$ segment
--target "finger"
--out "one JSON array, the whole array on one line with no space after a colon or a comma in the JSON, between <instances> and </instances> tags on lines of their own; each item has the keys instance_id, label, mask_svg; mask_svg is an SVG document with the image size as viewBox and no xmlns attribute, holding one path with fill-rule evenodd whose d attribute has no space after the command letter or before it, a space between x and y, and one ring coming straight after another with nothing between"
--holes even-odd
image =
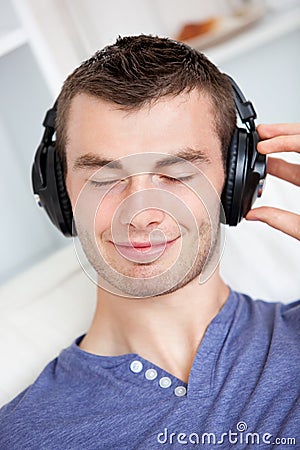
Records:
<instances>
[{"instance_id":1,"label":"finger","mask_svg":"<svg viewBox=\"0 0 300 450\"><path fill-rule=\"evenodd\" d=\"M295 135L300 134L300 123L280 123L276 124L261 124L257 126L257 130L260 138L263 139L269 139L273 137L284 135Z\"/></svg>"},{"instance_id":2,"label":"finger","mask_svg":"<svg viewBox=\"0 0 300 450\"><path fill-rule=\"evenodd\" d=\"M283 136L282 135L265 140L258 143L257 148L260 153L264 154L280 152L300 152L300 134L297 135Z\"/></svg>"},{"instance_id":3,"label":"finger","mask_svg":"<svg viewBox=\"0 0 300 450\"><path fill-rule=\"evenodd\" d=\"M268 157L267 162L267 173L289 182L297 186L300 186L300 164L293 164L279 158L274 158Z\"/></svg>"},{"instance_id":4,"label":"finger","mask_svg":"<svg viewBox=\"0 0 300 450\"><path fill-rule=\"evenodd\" d=\"M274 228L279 230L299 240L300 240L300 215L286 211L277 208L269 207L259 207L249 211L246 216L246 220L255 220L263 222L269 225Z\"/></svg>"}]
</instances>

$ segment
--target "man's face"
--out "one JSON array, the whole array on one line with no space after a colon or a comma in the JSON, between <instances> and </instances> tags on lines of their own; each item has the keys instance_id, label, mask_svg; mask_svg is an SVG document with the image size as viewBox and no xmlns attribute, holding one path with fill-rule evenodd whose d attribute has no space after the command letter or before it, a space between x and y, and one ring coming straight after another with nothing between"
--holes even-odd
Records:
<instances>
[{"instance_id":1,"label":"man's face","mask_svg":"<svg viewBox=\"0 0 300 450\"><path fill-rule=\"evenodd\" d=\"M85 254L97 273L99 285L117 294L134 297L150 297L173 292L188 283L201 273L210 252L215 247L219 228L219 199L224 181L220 141L215 131L214 113L209 98L195 90L173 97L164 97L154 104L135 111L124 111L116 105L85 94L78 95L72 100L67 129L67 160L68 170L66 182L73 209L77 233Z\"/></svg>"}]
</instances>

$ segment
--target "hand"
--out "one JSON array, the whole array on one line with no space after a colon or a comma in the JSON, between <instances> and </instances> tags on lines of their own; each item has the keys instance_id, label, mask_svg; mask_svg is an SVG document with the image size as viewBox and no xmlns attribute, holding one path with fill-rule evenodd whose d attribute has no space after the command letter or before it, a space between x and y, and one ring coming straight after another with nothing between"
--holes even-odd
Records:
<instances>
[{"instance_id":1,"label":"hand","mask_svg":"<svg viewBox=\"0 0 300 450\"><path fill-rule=\"evenodd\" d=\"M260 153L267 154L281 152L295 152L300 153L300 122L293 124L273 124L267 125L263 124L256 127L261 140L258 144L257 148ZM245 217L248 220L258 220L266 223L272 227L282 231L287 234L299 240L300 240L300 215L276 208L263 206L256 208L250 210ZM267 160L267 173L287 181L297 186L300 186L300 164L295 164L289 163L281 159L268 157Z\"/></svg>"}]
</instances>

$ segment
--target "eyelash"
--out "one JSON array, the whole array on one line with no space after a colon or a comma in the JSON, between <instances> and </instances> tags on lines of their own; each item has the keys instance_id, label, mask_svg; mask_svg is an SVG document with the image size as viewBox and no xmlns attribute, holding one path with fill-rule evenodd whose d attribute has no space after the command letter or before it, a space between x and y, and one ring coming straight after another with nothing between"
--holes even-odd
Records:
<instances>
[{"instance_id":1,"label":"eyelash","mask_svg":"<svg viewBox=\"0 0 300 450\"><path fill-rule=\"evenodd\" d=\"M103 186L110 185L114 183L116 183L120 181L123 181L121 180L114 180L103 182L99 182L94 180L90 180L90 183L95 186L97 187L98 186Z\"/></svg>"},{"instance_id":2,"label":"eyelash","mask_svg":"<svg viewBox=\"0 0 300 450\"><path fill-rule=\"evenodd\" d=\"M175 183L187 181L191 180L193 176L191 175L188 176L180 177L173 178L175 177L162 176L172 183Z\"/></svg>"},{"instance_id":3,"label":"eyelash","mask_svg":"<svg viewBox=\"0 0 300 450\"><path fill-rule=\"evenodd\" d=\"M193 177L193 175L189 175L189 176L173 178L175 177L162 176L166 179L169 180L167 181L173 184L177 183L191 180ZM114 180L101 182L93 180L90 180L91 184L96 187L99 187L111 185L115 183L117 183L125 180Z\"/></svg>"}]
</instances>

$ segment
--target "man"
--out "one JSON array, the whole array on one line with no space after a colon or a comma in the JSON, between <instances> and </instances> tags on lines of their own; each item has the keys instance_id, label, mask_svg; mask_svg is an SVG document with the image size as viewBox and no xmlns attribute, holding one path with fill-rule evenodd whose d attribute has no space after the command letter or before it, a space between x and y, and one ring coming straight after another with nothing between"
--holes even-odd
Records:
<instances>
[{"instance_id":1,"label":"man","mask_svg":"<svg viewBox=\"0 0 300 450\"><path fill-rule=\"evenodd\" d=\"M300 302L286 305L256 301L229 288L220 277L218 267L222 246L220 223L220 200L226 178L227 151L236 125L234 98L228 78L202 55L183 45L167 39L145 36L123 37L81 65L65 82L57 104L56 142L74 218L74 228L87 258L97 274L98 298L94 319L89 330L47 366L35 382L0 411L0 449L98 449L177 448L185 447L222 448L280 448L284 438L286 448L296 448L299 443L300 416L299 399L300 352L299 348ZM264 154L280 151L298 151L300 147L300 125L261 125L258 129L261 140L257 149ZM300 240L299 215L264 207L249 211L247 219L262 220ZM299 185L299 167L279 160L268 159L268 172Z\"/></svg>"}]
</instances>

